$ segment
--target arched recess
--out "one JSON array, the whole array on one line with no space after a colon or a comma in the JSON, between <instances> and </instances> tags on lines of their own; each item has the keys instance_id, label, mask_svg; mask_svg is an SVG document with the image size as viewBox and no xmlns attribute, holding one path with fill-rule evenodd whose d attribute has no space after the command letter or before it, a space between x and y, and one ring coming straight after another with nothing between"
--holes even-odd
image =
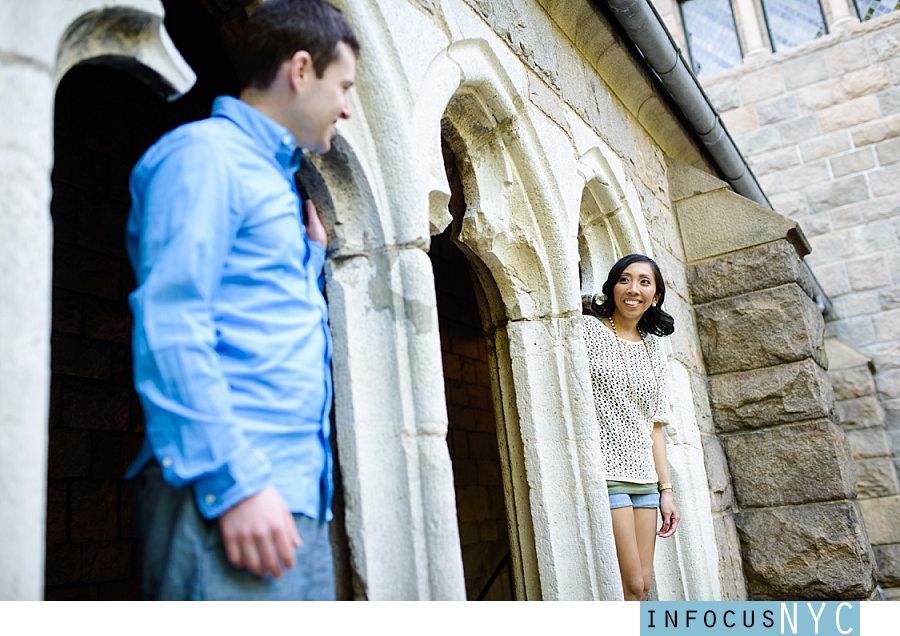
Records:
<instances>
[{"instance_id":1,"label":"arched recess","mask_svg":"<svg viewBox=\"0 0 900 636\"><path fill-rule=\"evenodd\" d=\"M44 3L21 3L12 10L11 21L4 25L2 82L4 159L0 164L0 186L4 191L0 243L0 290L7 303L2 320L0 375L5 379L0 390L0 421L6 437L16 443L0 446L0 531L4 538L0 551L0 598L40 598L43 593L43 580L46 498L47 418L49 409L51 261L50 190L54 89L68 70L78 63L102 58L117 63L133 58L138 62L122 64L137 71L171 97L189 88L193 77L169 42L161 26L162 6L157 0L124 0L118 3L84 1L56 3L51 11ZM121 46L112 45L118 37Z\"/></svg>"},{"instance_id":2,"label":"arched recess","mask_svg":"<svg viewBox=\"0 0 900 636\"><path fill-rule=\"evenodd\" d=\"M657 541L652 598L660 600L717 600L721 598L717 553L709 547L716 545L702 450L688 370L673 352L671 340L664 337L661 341L669 362L669 397L674 419L665 429L670 472L678 490L676 501L682 516L681 528L673 538ZM611 267L619 258L632 253L642 253L656 259L648 230L637 201L608 148L598 145L587 150L579 159L579 171L585 180L578 219L578 240L582 294L599 293ZM676 298L674 288L667 293L667 309L673 311L672 304L689 300ZM689 311L680 311L679 315L690 315ZM672 277L676 272L664 272Z\"/></svg>"},{"instance_id":3,"label":"arched recess","mask_svg":"<svg viewBox=\"0 0 900 636\"><path fill-rule=\"evenodd\" d=\"M543 164L544 155L523 101L502 65L484 41L457 41L431 65L436 77L447 77L453 68L460 79L456 86L440 86L452 89L441 117L443 138L457 157L466 205L463 218L453 220L451 236L467 257L474 275L491 370L517 598L570 599L616 599L621 595L606 498L605 483L587 377L587 357L581 339L576 258L565 241L565 215L555 183ZM445 227L432 215L432 229L439 231Z\"/></svg>"}]
</instances>

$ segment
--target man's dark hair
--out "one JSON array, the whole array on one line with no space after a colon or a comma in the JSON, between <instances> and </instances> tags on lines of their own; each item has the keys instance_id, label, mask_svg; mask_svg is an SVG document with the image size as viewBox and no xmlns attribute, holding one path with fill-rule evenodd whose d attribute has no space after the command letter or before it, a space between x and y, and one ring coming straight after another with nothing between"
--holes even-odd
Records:
<instances>
[{"instance_id":1,"label":"man's dark hair","mask_svg":"<svg viewBox=\"0 0 900 636\"><path fill-rule=\"evenodd\" d=\"M241 90L248 87L264 89L270 86L282 64L302 49L310 54L316 74L320 78L329 64L338 57L337 44L342 41L351 47L355 55L359 56L360 46L352 28L339 9L323 0L269 0L258 7L244 26L237 56L237 74Z\"/></svg>"},{"instance_id":2,"label":"man's dark hair","mask_svg":"<svg viewBox=\"0 0 900 636\"><path fill-rule=\"evenodd\" d=\"M634 262L644 262L649 263L653 272L656 285L656 293L660 296L656 306L648 308L640 319L638 326L644 332L659 336L668 336L674 332L674 318L662 309L666 291L664 280L657 264L649 257L639 254L631 254L620 259L611 269L607 279L602 287L602 292L605 297L602 302L598 302L598 296L588 297L589 301L584 306L584 313L594 315L598 317L608 317L612 316L615 306L613 290L625 269Z\"/></svg>"}]
</instances>

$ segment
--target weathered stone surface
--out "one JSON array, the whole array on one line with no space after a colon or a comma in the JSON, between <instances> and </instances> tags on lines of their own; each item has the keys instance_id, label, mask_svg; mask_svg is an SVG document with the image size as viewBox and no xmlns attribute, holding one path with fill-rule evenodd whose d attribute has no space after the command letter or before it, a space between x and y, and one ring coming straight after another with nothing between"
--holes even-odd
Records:
<instances>
[{"instance_id":1,"label":"weathered stone surface","mask_svg":"<svg viewBox=\"0 0 900 636\"><path fill-rule=\"evenodd\" d=\"M722 600L747 600L747 593L740 556L741 552L740 544L732 515L726 514L713 518L713 523L719 559L719 578L722 589Z\"/></svg>"},{"instance_id":2,"label":"weathered stone surface","mask_svg":"<svg viewBox=\"0 0 900 636\"><path fill-rule=\"evenodd\" d=\"M773 151L756 156L750 159L750 164L755 174L759 175L778 170L784 170L799 165L800 161L799 153L796 147L789 147L782 149Z\"/></svg>"},{"instance_id":3,"label":"weathered stone surface","mask_svg":"<svg viewBox=\"0 0 900 636\"><path fill-rule=\"evenodd\" d=\"M861 258L855 259L846 263L848 277L851 287L855 291L862 291L872 289L882 289L891 284L891 278L887 263L882 254L872 254Z\"/></svg>"},{"instance_id":4,"label":"weathered stone surface","mask_svg":"<svg viewBox=\"0 0 900 636\"><path fill-rule=\"evenodd\" d=\"M695 263L686 268L688 283L694 302L699 304L791 283L799 284L812 296L812 284L793 246L786 239L753 247Z\"/></svg>"},{"instance_id":5,"label":"weathered stone surface","mask_svg":"<svg viewBox=\"0 0 900 636\"><path fill-rule=\"evenodd\" d=\"M900 136L900 114L896 114L864 125L852 131L851 134L855 147L861 147Z\"/></svg>"},{"instance_id":6,"label":"weathered stone surface","mask_svg":"<svg viewBox=\"0 0 900 636\"><path fill-rule=\"evenodd\" d=\"M884 587L891 587L900 586L900 544L883 545L873 546L873 551L875 556L878 569L878 583Z\"/></svg>"},{"instance_id":7,"label":"weathered stone surface","mask_svg":"<svg viewBox=\"0 0 900 636\"><path fill-rule=\"evenodd\" d=\"M800 57L793 60L786 61L781 67L786 86L791 89L807 85L827 79L830 75L828 62L824 53L820 52Z\"/></svg>"},{"instance_id":8,"label":"weathered stone surface","mask_svg":"<svg viewBox=\"0 0 900 636\"><path fill-rule=\"evenodd\" d=\"M801 599L866 599L875 587L874 558L858 507L854 502L769 509L747 510L735 515L735 523L741 543L749 595L752 600Z\"/></svg>"},{"instance_id":9,"label":"weathered stone surface","mask_svg":"<svg viewBox=\"0 0 900 636\"><path fill-rule=\"evenodd\" d=\"M805 143L800 145L800 150L802 158L806 162L826 157L833 156L851 149L851 139L849 135L846 131L839 131L828 135L818 137Z\"/></svg>"},{"instance_id":10,"label":"weathered stone surface","mask_svg":"<svg viewBox=\"0 0 900 636\"><path fill-rule=\"evenodd\" d=\"M846 271L846 268L843 262L838 262L820 265L814 269L816 277L826 294L830 297L834 297L849 293L851 291Z\"/></svg>"},{"instance_id":11,"label":"weathered stone surface","mask_svg":"<svg viewBox=\"0 0 900 636\"><path fill-rule=\"evenodd\" d=\"M859 500L859 505L863 515L870 542L874 545L900 543L900 525L897 521L900 517L900 496L895 495L886 497Z\"/></svg>"},{"instance_id":12,"label":"weathered stone surface","mask_svg":"<svg viewBox=\"0 0 900 636\"><path fill-rule=\"evenodd\" d=\"M881 143L875 147L878 160L880 165L885 166L900 162L900 139L894 139Z\"/></svg>"},{"instance_id":13,"label":"weathered stone surface","mask_svg":"<svg viewBox=\"0 0 900 636\"><path fill-rule=\"evenodd\" d=\"M890 86L890 81L888 76L887 67L884 65L873 65L866 68L844 75L841 79L841 84L847 99L853 99L882 91ZM879 103L882 97L879 95Z\"/></svg>"},{"instance_id":14,"label":"weathered stone surface","mask_svg":"<svg viewBox=\"0 0 900 636\"><path fill-rule=\"evenodd\" d=\"M855 460L883 457L889 457L891 453L891 446L883 426L863 429L854 429L846 430L845 433L852 456Z\"/></svg>"},{"instance_id":15,"label":"weathered stone surface","mask_svg":"<svg viewBox=\"0 0 900 636\"><path fill-rule=\"evenodd\" d=\"M740 97L737 83L733 81L729 81L705 87L705 90L713 104L720 113L740 107Z\"/></svg>"},{"instance_id":16,"label":"weathered stone surface","mask_svg":"<svg viewBox=\"0 0 900 636\"><path fill-rule=\"evenodd\" d=\"M821 110L817 114L821 130L825 133L850 128L854 126L879 119L881 114L877 98L873 95L862 97Z\"/></svg>"},{"instance_id":17,"label":"weathered stone surface","mask_svg":"<svg viewBox=\"0 0 900 636\"><path fill-rule=\"evenodd\" d=\"M774 127L766 127L738 136L736 140L743 153L749 156L779 148L782 144L778 128Z\"/></svg>"},{"instance_id":18,"label":"weathered stone surface","mask_svg":"<svg viewBox=\"0 0 900 636\"><path fill-rule=\"evenodd\" d=\"M891 88L893 89L886 90L878 94L879 104L883 113L886 115L900 113L900 88Z\"/></svg>"},{"instance_id":19,"label":"weathered stone surface","mask_svg":"<svg viewBox=\"0 0 900 636\"><path fill-rule=\"evenodd\" d=\"M831 415L834 403L832 388L825 371L810 358L800 362L716 376L709 379L710 402L714 420L718 432L733 432L810 419L827 418Z\"/></svg>"},{"instance_id":20,"label":"weathered stone surface","mask_svg":"<svg viewBox=\"0 0 900 636\"><path fill-rule=\"evenodd\" d=\"M826 419L817 421L752 432L724 436L723 443L731 472L735 498L739 505L745 508L809 503L851 498L856 496L855 469L841 428Z\"/></svg>"},{"instance_id":21,"label":"weathered stone surface","mask_svg":"<svg viewBox=\"0 0 900 636\"><path fill-rule=\"evenodd\" d=\"M713 374L740 371L798 361L811 356L823 367L827 366L823 347L824 323L817 307L807 294L795 283L716 301L696 308L698 331L708 373Z\"/></svg>"},{"instance_id":22,"label":"weathered stone surface","mask_svg":"<svg viewBox=\"0 0 900 636\"><path fill-rule=\"evenodd\" d=\"M811 210L815 212L821 211L866 200L869 198L869 188L865 175L859 175L835 181L828 181L820 184L810 185L807 191Z\"/></svg>"},{"instance_id":23,"label":"weathered stone surface","mask_svg":"<svg viewBox=\"0 0 900 636\"><path fill-rule=\"evenodd\" d=\"M779 127L781 137L783 144L795 144L819 135L818 122L814 115L808 115L794 120L782 123Z\"/></svg>"},{"instance_id":24,"label":"weathered stone surface","mask_svg":"<svg viewBox=\"0 0 900 636\"><path fill-rule=\"evenodd\" d=\"M836 408L841 425L846 427L861 428L884 425L884 416L880 406L877 400L874 396L866 396L864 397L841 401L836 404Z\"/></svg>"},{"instance_id":25,"label":"weathered stone surface","mask_svg":"<svg viewBox=\"0 0 900 636\"><path fill-rule=\"evenodd\" d=\"M843 93L840 86L840 82L836 79L824 81L797 90L796 93L799 105L804 112L813 112L839 104L843 99Z\"/></svg>"},{"instance_id":26,"label":"weathered stone surface","mask_svg":"<svg viewBox=\"0 0 900 636\"><path fill-rule=\"evenodd\" d=\"M751 106L744 106L746 107L736 108L720 114L726 127L732 135L743 135L759 128L759 123L755 107Z\"/></svg>"},{"instance_id":27,"label":"weathered stone surface","mask_svg":"<svg viewBox=\"0 0 900 636\"><path fill-rule=\"evenodd\" d=\"M727 510L733 503L733 495L727 461L720 441L716 435L701 435L701 441L703 449L703 454L710 494L711 511L716 512Z\"/></svg>"},{"instance_id":28,"label":"weathered stone surface","mask_svg":"<svg viewBox=\"0 0 900 636\"><path fill-rule=\"evenodd\" d=\"M758 119L760 126L766 126L799 117L800 111L796 98L793 94L788 93L759 103L756 106Z\"/></svg>"},{"instance_id":29,"label":"weathered stone surface","mask_svg":"<svg viewBox=\"0 0 900 636\"><path fill-rule=\"evenodd\" d=\"M775 67L771 67L760 72L743 77L739 79L739 87L741 95L742 103L747 104L756 102L782 93L785 89L785 85L784 78L779 68Z\"/></svg>"},{"instance_id":30,"label":"weathered stone surface","mask_svg":"<svg viewBox=\"0 0 900 636\"><path fill-rule=\"evenodd\" d=\"M856 398L874 394L875 387L871 372L867 366L863 366L834 372L829 372L829 379L831 380L836 400L843 400ZM833 363L832 356L829 354L829 362Z\"/></svg>"},{"instance_id":31,"label":"weathered stone surface","mask_svg":"<svg viewBox=\"0 0 900 636\"><path fill-rule=\"evenodd\" d=\"M860 499L867 498L886 497L899 494L896 470L890 457L881 457L870 459L856 460L858 495Z\"/></svg>"},{"instance_id":32,"label":"weathered stone surface","mask_svg":"<svg viewBox=\"0 0 900 636\"><path fill-rule=\"evenodd\" d=\"M830 160L833 174L836 179L853 173L867 171L875 166L875 157L871 148L864 149L835 157Z\"/></svg>"},{"instance_id":33,"label":"weathered stone surface","mask_svg":"<svg viewBox=\"0 0 900 636\"><path fill-rule=\"evenodd\" d=\"M870 179L873 195L876 197L886 196L900 192L900 165L895 164L872 172L870 175Z\"/></svg>"}]
</instances>

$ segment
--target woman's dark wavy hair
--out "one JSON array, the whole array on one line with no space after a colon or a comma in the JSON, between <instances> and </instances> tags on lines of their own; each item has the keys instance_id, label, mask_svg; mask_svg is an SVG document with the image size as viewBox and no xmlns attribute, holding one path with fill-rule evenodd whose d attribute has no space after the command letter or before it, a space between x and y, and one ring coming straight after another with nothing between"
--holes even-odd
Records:
<instances>
[{"instance_id":1,"label":"woman's dark wavy hair","mask_svg":"<svg viewBox=\"0 0 900 636\"><path fill-rule=\"evenodd\" d=\"M645 262L651 265L659 298L656 307L652 306L646 310L638 324L639 328L645 332L658 336L668 336L674 332L674 318L662 309L666 291L664 280L657 264L647 256L639 254L632 254L622 258L612 267L606 280L602 287L602 293L605 297L601 303L597 295L583 297L583 305L584 313L603 318L611 317L615 308L613 290L625 269L634 262Z\"/></svg>"},{"instance_id":2,"label":"woman's dark wavy hair","mask_svg":"<svg viewBox=\"0 0 900 636\"><path fill-rule=\"evenodd\" d=\"M360 45L352 28L340 10L324 0L269 0L258 7L243 27L237 57L236 70L241 90L248 87L263 89L268 88L274 79L280 66L298 51L303 50L310 54L316 74L321 78L327 66L338 57L337 44L342 41L349 45L357 57L360 52Z\"/></svg>"}]
</instances>

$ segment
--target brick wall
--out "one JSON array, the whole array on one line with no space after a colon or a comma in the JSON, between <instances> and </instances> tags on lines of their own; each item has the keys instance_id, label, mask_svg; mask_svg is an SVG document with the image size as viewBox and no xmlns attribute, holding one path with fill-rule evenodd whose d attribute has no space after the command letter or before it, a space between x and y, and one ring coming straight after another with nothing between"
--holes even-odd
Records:
<instances>
[{"instance_id":1,"label":"brick wall","mask_svg":"<svg viewBox=\"0 0 900 636\"><path fill-rule=\"evenodd\" d=\"M756 59L704 81L704 86L777 211L798 220L814 249L807 260L835 307L826 316L827 335L837 337L873 359L878 398L885 413L887 429L892 440L895 465L900 469L900 48L900 12L894 12L781 53Z\"/></svg>"},{"instance_id":2,"label":"brick wall","mask_svg":"<svg viewBox=\"0 0 900 636\"><path fill-rule=\"evenodd\" d=\"M509 541L496 425L484 334L481 326L476 301L465 258L445 234L433 238L430 253L434 269L449 426L447 438L453 469L459 530L468 600L512 600L509 560Z\"/></svg>"}]
</instances>

